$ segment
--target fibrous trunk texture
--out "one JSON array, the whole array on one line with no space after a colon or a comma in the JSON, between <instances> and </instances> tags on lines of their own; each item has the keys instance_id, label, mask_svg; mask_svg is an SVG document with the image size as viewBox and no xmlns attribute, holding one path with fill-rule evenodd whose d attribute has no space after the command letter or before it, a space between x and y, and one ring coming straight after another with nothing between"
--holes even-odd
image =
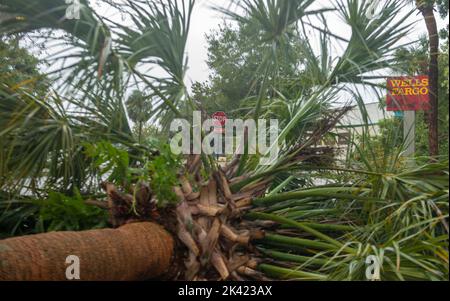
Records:
<instances>
[{"instance_id":1,"label":"fibrous trunk texture","mask_svg":"<svg viewBox=\"0 0 450 301\"><path fill-rule=\"evenodd\" d=\"M418 7L424 18L428 33L430 57L429 62L429 77L430 81L429 85L430 95L430 102L431 108L429 114L429 153L431 157L435 157L439 155L438 128L438 116L439 70L438 64L439 50L439 35L437 27L436 19L434 15L434 9L433 5L423 4Z\"/></svg>"},{"instance_id":2,"label":"fibrous trunk texture","mask_svg":"<svg viewBox=\"0 0 450 301\"><path fill-rule=\"evenodd\" d=\"M77 232L56 232L12 238L0 241L0 280L62 281L67 280L66 269L71 265L65 262L68 256L74 255L79 258L80 268L80 280L90 281L143 280L152 279L163 275L169 268L174 250L174 242L170 234L158 225L151 223L131 223L116 229L106 229Z\"/></svg>"}]
</instances>

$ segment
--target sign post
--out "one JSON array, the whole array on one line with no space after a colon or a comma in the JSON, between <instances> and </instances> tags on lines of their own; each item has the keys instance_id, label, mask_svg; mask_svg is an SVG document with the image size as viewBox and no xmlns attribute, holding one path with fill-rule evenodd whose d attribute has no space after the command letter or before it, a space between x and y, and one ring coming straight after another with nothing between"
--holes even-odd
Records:
<instances>
[{"instance_id":1,"label":"sign post","mask_svg":"<svg viewBox=\"0 0 450 301\"><path fill-rule=\"evenodd\" d=\"M410 157L414 156L415 152L415 122L416 112L414 111L405 111L404 118L403 117L404 136L406 149L405 152L405 156Z\"/></svg>"},{"instance_id":2,"label":"sign post","mask_svg":"<svg viewBox=\"0 0 450 301\"><path fill-rule=\"evenodd\" d=\"M212 117L214 121L214 125L215 127L214 132L218 134L222 134L222 136L225 132L225 128L226 122L228 118L225 112L219 111L221 112L215 112L212 116ZM216 154L217 159L219 160L219 163L223 168L226 164L226 158L223 152L220 154ZM223 144L221 149L223 150L225 146Z\"/></svg>"},{"instance_id":3,"label":"sign post","mask_svg":"<svg viewBox=\"0 0 450 301\"><path fill-rule=\"evenodd\" d=\"M388 78L387 83L388 94L386 99L387 105L387 110L396 112L403 111L404 140L406 148L405 152L405 156L411 157L414 156L415 150L415 112L419 110L430 110L429 97L429 78L425 75L419 75L421 76L405 77L396 77Z\"/></svg>"}]
</instances>

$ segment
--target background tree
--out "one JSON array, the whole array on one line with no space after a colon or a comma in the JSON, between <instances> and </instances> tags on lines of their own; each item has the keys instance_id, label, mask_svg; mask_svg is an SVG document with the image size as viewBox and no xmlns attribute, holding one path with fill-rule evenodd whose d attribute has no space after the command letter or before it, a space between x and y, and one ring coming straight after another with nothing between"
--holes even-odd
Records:
<instances>
[{"instance_id":1,"label":"background tree","mask_svg":"<svg viewBox=\"0 0 450 301\"><path fill-rule=\"evenodd\" d=\"M441 46L438 52L434 54L438 59L438 82L437 89L438 93L437 104L438 108L437 121L437 126L439 130L437 138L439 142L439 153L444 156L448 154L449 148L448 133L449 135L449 107L448 96L449 98L448 72L449 52L448 25L444 28L440 29L440 35ZM409 75L427 74L429 70L430 46L428 37L423 37L414 45L402 48L397 51L395 56L397 61L396 68ZM417 114L416 124L417 128L416 135L416 147L417 155L421 156L425 156L431 153L430 134L430 119L433 116L427 112L419 112ZM436 6L442 19L448 15L448 1L436 1Z\"/></svg>"},{"instance_id":2,"label":"background tree","mask_svg":"<svg viewBox=\"0 0 450 301\"><path fill-rule=\"evenodd\" d=\"M138 90L134 90L129 97L126 102L126 106L128 114L131 120L135 123L137 127L137 131L138 141L140 144L142 141L142 135L143 129L152 116L152 106L151 99Z\"/></svg>"},{"instance_id":3,"label":"background tree","mask_svg":"<svg viewBox=\"0 0 450 301\"><path fill-rule=\"evenodd\" d=\"M436 1L434 0L417 0L415 1L417 9L421 12L424 19L428 33L429 51L428 71L430 82L429 86L430 90L430 106L431 108L429 114L429 148L430 156L434 157L439 155L438 119L439 82L439 33L437 28L437 24L434 12ZM448 1L440 1L439 4L448 8Z\"/></svg>"},{"instance_id":4,"label":"background tree","mask_svg":"<svg viewBox=\"0 0 450 301\"><path fill-rule=\"evenodd\" d=\"M232 25L232 23L223 23L218 30L214 30L206 36L208 45L208 55L207 64L212 73L207 81L203 83L195 83L193 87L193 98L210 114L219 111L226 111L231 117L241 115L248 109L246 99L251 99L256 97L260 88L263 75L262 64L266 58L268 50L272 46L262 40L261 36L257 35L251 26L240 23ZM285 48L275 50L275 63L267 81L269 89L268 95L276 96L279 92L289 98L295 98L303 88L300 79L302 73L301 68L304 61L304 44L295 30L291 28L288 34L290 38Z\"/></svg>"},{"instance_id":5,"label":"background tree","mask_svg":"<svg viewBox=\"0 0 450 301\"><path fill-rule=\"evenodd\" d=\"M21 40L23 40L18 34L10 37L0 36L0 82L4 85L14 88L25 88L32 93L42 96L47 92L50 84L47 76L42 73L41 68L43 64L36 56L32 54L25 48L20 45Z\"/></svg>"}]
</instances>

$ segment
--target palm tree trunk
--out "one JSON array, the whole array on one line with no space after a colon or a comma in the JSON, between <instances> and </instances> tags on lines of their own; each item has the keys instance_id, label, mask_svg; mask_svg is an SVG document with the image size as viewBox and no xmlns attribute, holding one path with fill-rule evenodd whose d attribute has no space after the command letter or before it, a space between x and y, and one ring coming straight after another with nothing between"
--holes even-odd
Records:
<instances>
[{"instance_id":1,"label":"palm tree trunk","mask_svg":"<svg viewBox=\"0 0 450 301\"><path fill-rule=\"evenodd\" d=\"M163 275L169 268L174 250L174 241L169 233L159 226L152 223L131 223L117 229L107 229L76 232L56 232L12 238L0 241L0 280L61 281L66 280L66 269L71 265L66 263L66 258L71 255L78 256L80 263L80 280L90 281L119 280L131 281L152 279Z\"/></svg>"},{"instance_id":2,"label":"palm tree trunk","mask_svg":"<svg viewBox=\"0 0 450 301\"><path fill-rule=\"evenodd\" d=\"M434 9L434 1L430 4L423 1L416 1L416 5L423 15L426 25L428 33L430 49L429 50L430 54L429 63L429 77L430 81L429 85L430 89L430 101L429 124L429 152L430 156L435 157L439 155L438 132L438 84L439 71L438 67L439 45L439 38L436 20L433 9Z\"/></svg>"},{"instance_id":3,"label":"palm tree trunk","mask_svg":"<svg viewBox=\"0 0 450 301\"><path fill-rule=\"evenodd\" d=\"M143 122L140 121L139 124L139 128L138 139L138 143L141 144L142 131L143 127Z\"/></svg>"}]
</instances>

